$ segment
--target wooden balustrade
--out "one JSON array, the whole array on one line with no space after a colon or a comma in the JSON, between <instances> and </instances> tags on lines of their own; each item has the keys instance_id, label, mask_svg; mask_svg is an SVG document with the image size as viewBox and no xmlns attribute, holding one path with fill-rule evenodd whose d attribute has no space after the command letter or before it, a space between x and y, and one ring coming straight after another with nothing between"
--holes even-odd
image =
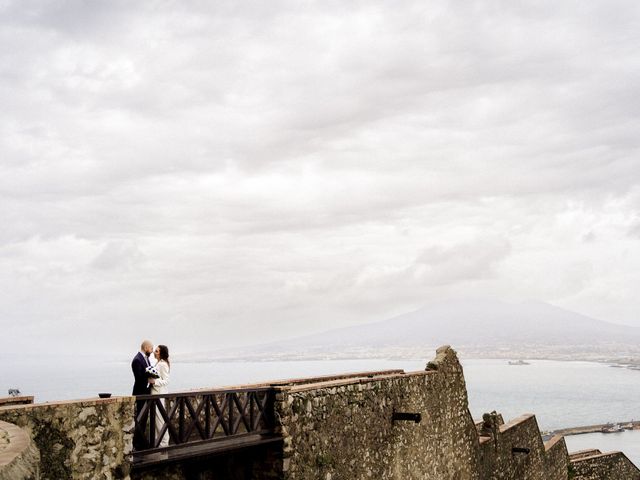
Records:
<instances>
[{"instance_id":1,"label":"wooden balustrade","mask_svg":"<svg viewBox=\"0 0 640 480\"><path fill-rule=\"evenodd\" d=\"M271 387L241 389L200 391L154 395L137 396L134 441L134 463L149 463L144 460L152 458L152 454L167 453L172 457L187 457L189 450L196 451L211 450L224 451L226 445L234 449L244 446L254 445L266 441L272 441L274 425L273 403L275 394ZM162 439L168 436L168 445L162 445Z\"/></svg>"}]
</instances>

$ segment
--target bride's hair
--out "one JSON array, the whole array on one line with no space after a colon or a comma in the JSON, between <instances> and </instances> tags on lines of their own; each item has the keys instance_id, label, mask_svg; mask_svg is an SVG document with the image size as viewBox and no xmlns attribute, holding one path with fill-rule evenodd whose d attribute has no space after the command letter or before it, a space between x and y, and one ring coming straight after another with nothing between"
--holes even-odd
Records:
<instances>
[{"instance_id":1,"label":"bride's hair","mask_svg":"<svg viewBox=\"0 0 640 480\"><path fill-rule=\"evenodd\" d=\"M158 345L159 352L160 356L160 360L165 360L169 366L170 368L169 354L169 350L167 346L165 345Z\"/></svg>"}]
</instances>

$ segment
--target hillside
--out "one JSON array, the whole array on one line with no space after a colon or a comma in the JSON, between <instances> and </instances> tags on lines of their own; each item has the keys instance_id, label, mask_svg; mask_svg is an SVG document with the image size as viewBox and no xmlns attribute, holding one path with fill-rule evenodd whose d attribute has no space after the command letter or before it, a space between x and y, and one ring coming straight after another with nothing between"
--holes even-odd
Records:
<instances>
[{"instance_id":1,"label":"hillside","mask_svg":"<svg viewBox=\"0 0 640 480\"><path fill-rule=\"evenodd\" d=\"M609 323L541 302L508 303L490 300L466 300L442 302L428 305L418 310L378 322L331 330L311 335L255 346L248 349L235 349L217 353L212 357L273 358L383 357L411 355L441 345L450 344L463 353L475 356L515 356L519 355L542 358L609 359L622 360L640 355L640 328Z\"/></svg>"},{"instance_id":2,"label":"hillside","mask_svg":"<svg viewBox=\"0 0 640 480\"><path fill-rule=\"evenodd\" d=\"M483 346L488 345L580 345L633 344L640 342L640 328L624 326L601 321L541 302L529 302L516 304L494 301L476 301L444 302L427 306L416 311L401 315L379 322L332 330L322 333L299 338L287 343L293 345L368 346L399 346L438 345L442 344Z\"/></svg>"}]
</instances>

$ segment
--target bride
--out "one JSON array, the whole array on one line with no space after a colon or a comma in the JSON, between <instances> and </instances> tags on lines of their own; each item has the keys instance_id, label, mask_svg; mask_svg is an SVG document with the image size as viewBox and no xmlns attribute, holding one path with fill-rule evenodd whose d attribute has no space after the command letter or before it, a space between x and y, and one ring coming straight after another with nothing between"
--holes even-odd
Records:
<instances>
[{"instance_id":1,"label":"bride","mask_svg":"<svg viewBox=\"0 0 640 480\"><path fill-rule=\"evenodd\" d=\"M164 394L168 393L169 375L170 370L169 353L168 347L164 345L158 345L153 352L157 362L155 366L159 376L151 386L151 394ZM156 408L156 434L160 432L165 423L164 419L160 413L159 409ZM169 433L167 429L160 442L159 447L166 447L169 443ZM162 405L165 405L164 400Z\"/></svg>"}]
</instances>

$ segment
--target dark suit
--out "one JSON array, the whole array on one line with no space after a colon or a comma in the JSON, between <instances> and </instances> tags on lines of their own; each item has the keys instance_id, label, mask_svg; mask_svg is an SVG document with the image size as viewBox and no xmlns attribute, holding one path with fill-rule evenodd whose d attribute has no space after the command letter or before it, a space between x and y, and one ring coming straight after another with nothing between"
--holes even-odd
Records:
<instances>
[{"instance_id":1,"label":"dark suit","mask_svg":"<svg viewBox=\"0 0 640 480\"><path fill-rule=\"evenodd\" d=\"M135 378L132 395L145 395L150 394L151 389L148 380L148 376L146 373L146 369L149 364L147 358L142 352L138 352L138 354L132 359L131 367ZM136 450L143 449L146 445L143 433L142 435L137 429L134 433L133 443ZM145 403L144 399L136 402L136 418L138 416ZM148 417L148 413L141 419L139 419L141 425L146 425Z\"/></svg>"},{"instance_id":2,"label":"dark suit","mask_svg":"<svg viewBox=\"0 0 640 480\"><path fill-rule=\"evenodd\" d=\"M132 359L131 367L135 378L132 395L143 395L150 394L150 386L148 382L148 376L145 371L149 364L146 356L142 352L138 352L138 354Z\"/></svg>"}]
</instances>

